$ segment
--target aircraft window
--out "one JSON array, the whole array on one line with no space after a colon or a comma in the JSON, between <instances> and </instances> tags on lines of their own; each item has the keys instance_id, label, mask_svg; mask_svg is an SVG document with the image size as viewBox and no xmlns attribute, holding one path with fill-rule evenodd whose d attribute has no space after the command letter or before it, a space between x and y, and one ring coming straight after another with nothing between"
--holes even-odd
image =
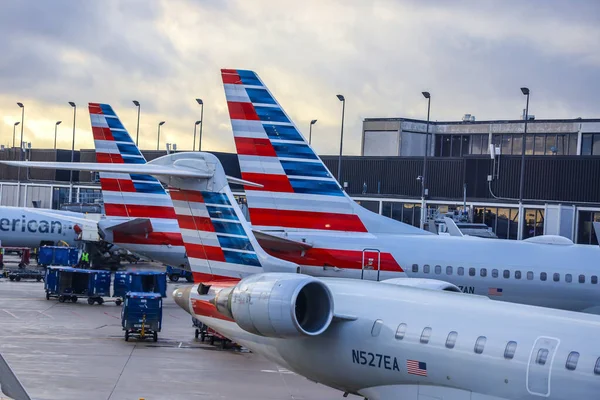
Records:
<instances>
[{"instance_id":1,"label":"aircraft window","mask_svg":"<svg viewBox=\"0 0 600 400\"><path fill-rule=\"evenodd\" d=\"M455 346L457 338L457 334L458 335L456 331L453 331L448 334L445 346L449 349L453 349Z\"/></svg>"},{"instance_id":2,"label":"aircraft window","mask_svg":"<svg viewBox=\"0 0 600 400\"><path fill-rule=\"evenodd\" d=\"M594 370L594 374L599 375L600 375L600 358L598 358L595 365Z\"/></svg>"},{"instance_id":3,"label":"aircraft window","mask_svg":"<svg viewBox=\"0 0 600 400\"><path fill-rule=\"evenodd\" d=\"M429 273L430 271L430 266L426 264L423 267L423 272L425 273Z\"/></svg>"},{"instance_id":4,"label":"aircraft window","mask_svg":"<svg viewBox=\"0 0 600 400\"><path fill-rule=\"evenodd\" d=\"M536 361L537 364L541 365L545 365L549 352L547 349L540 349L537 354Z\"/></svg>"},{"instance_id":5,"label":"aircraft window","mask_svg":"<svg viewBox=\"0 0 600 400\"><path fill-rule=\"evenodd\" d=\"M560 274L558 273L554 273L553 276L553 281L555 282L559 282L560 280Z\"/></svg>"},{"instance_id":6,"label":"aircraft window","mask_svg":"<svg viewBox=\"0 0 600 400\"><path fill-rule=\"evenodd\" d=\"M487 270L486 268L482 268L480 271L480 276L482 277L486 277L487 275Z\"/></svg>"},{"instance_id":7,"label":"aircraft window","mask_svg":"<svg viewBox=\"0 0 600 400\"><path fill-rule=\"evenodd\" d=\"M397 340L401 340L404 338L407 328L407 324L403 323L400 323L396 331L395 337Z\"/></svg>"},{"instance_id":8,"label":"aircraft window","mask_svg":"<svg viewBox=\"0 0 600 400\"><path fill-rule=\"evenodd\" d=\"M503 273L503 277L507 279L510 278L510 271L508 270L504 270Z\"/></svg>"},{"instance_id":9,"label":"aircraft window","mask_svg":"<svg viewBox=\"0 0 600 400\"><path fill-rule=\"evenodd\" d=\"M517 271L519 270L515 271L515 279L521 279L521 271Z\"/></svg>"},{"instance_id":10,"label":"aircraft window","mask_svg":"<svg viewBox=\"0 0 600 400\"><path fill-rule=\"evenodd\" d=\"M453 273L453 267L451 266L447 266L446 269L446 274L448 275L452 275Z\"/></svg>"},{"instance_id":11,"label":"aircraft window","mask_svg":"<svg viewBox=\"0 0 600 400\"><path fill-rule=\"evenodd\" d=\"M509 341L506 346L504 354L504 358L507 359L513 359L517 348L517 342L513 341Z\"/></svg>"},{"instance_id":12,"label":"aircraft window","mask_svg":"<svg viewBox=\"0 0 600 400\"><path fill-rule=\"evenodd\" d=\"M433 328L427 327L425 328L424 328L421 335L420 340L421 343L426 344L428 343L431 335L432 329Z\"/></svg>"},{"instance_id":13,"label":"aircraft window","mask_svg":"<svg viewBox=\"0 0 600 400\"><path fill-rule=\"evenodd\" d=\"M540 279L541 281L545 281L547 280L547 276L546 272L541 272L540 275Z\"/></svg>"},{"instance_id":14,"label":"aircraft window","mask_svg":"<svg viewBox=\"0 0 600 400\"><path fill-rule=\"evenodd\" d=\"M498 278L498 271L497 269L493 269L492 272L492 277L494 278Z\"/></svg>"},{"instance_id":15,"label":"aircraft window","mask_svg":"<svg viewBox=\"0 0 600 400\"><path fill-rule=\"evenodd\" d=\"M576 369L580 353L576 352L571 352L568 356L565 367L569 370L574 370Z\"/></svg>"},{"instance_id":16,"label":"aircraft window","mask_svg":"<svg viewBox=\"0 0 600 400\"><path fill-rule=\"evenodd\" d=\"M419 268L418 264L413 264L412 267L412 271L413 273L417 273L419 269Z\"/></svg>"},{"instance_id":17,"label":"aircraft window","mask_svg":"<svg viewBox=\"0 0 600 400\"><path fill-rule=\"evenodd\" d=\"M598 282L598 277L594 275L592 275L591 278L591 283L593 284L597 284Z\"/></svg>"},{"instance_id":18,"label":"aircraft window","mask_svg":"<svg viewBox=\"0 0 600 400\"><path fill-rule=\"evenodd\" d=\"M441 274L441 267L440 265L436 265L435 268L435 273L437 274Z\"/></svg>"},{"instance_id":19,"label":"aircraft window","mask_svg":"<svg viewBox=\"0 0 600 400\"><path fill-rule=\"evenodd\" d=\"M464 268L462 267L458 267L457 269L457 273L459 276L463 276L464 274Z\"/></svg>"},{"instance_id":20,"label":"aircraft window","mask_svg":"<svg viewBox=\"0 0 600 400\"><path fill-rule=\"evenodd\" d=\"M484 350L485 345L487 340L485 336L480 336L476 341L474 348L474 352L477 354L482 354Z\"/></svg>"},{"instance_id":21,"label":"aircraft window","mask_svg":"<svg viewBox=\"0 0 600 400\"><path fill-rule=\"evenodd\" d=\"M469 268L469 276L475 276L476 272L476 269L474 268Z\"/></svg>"},{"instance_id":22,"label":"aircraft window","mask_svg":"<svg viewBox=\"0 0 600 400\"><path fill-rule=\"evenodd\" d=\"M528 271L527 274L527 280L533 280L534 278L534 273L532 271Z\"/></svg>"},{"instance_id":23,"label":"aircraft window","mask_svg":"<svg viewBox=\"0 0 600 400\"><path fill-rule=\"evenodd\" d=\"M585 283L585 275L579 275L579 283Z\"/></svg>"},{"instance_id":24,"label":"aircraft window","mask_svg":"<svg viewBox=\"0 0 600 400\"><path fill-rule=\"evenodd\" d=\"M380 319L379 319L374 322L371 333L372 336L375 337L379 336L383 323L384 322Z\"/></svg>"},{"instance_id":25,"label":"aircraft window","mask_svg":"<svg viewBox=\"0 0 600 400\"><path fill-rule=\"evenodd\" d=\"M565 276L565 280L567 283L571 283L572 281L572 275L570 274L566 274Z\"/></svg>"}]
</instances>

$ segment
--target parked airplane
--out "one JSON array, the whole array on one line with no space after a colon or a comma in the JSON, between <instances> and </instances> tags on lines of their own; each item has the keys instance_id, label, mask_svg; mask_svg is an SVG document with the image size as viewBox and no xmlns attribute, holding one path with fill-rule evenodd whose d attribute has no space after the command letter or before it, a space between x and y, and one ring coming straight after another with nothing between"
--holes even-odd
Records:
<instances>
[{"instance_id":1,"label":"parked airplane","mask_svg":"<svg viewBox=\"0 0 600 400\"><path fill-rule=\"evenodd\" d=\"M600 294L598 285L600 249L592 246L576 245L564 237L542 236L520 241L438 236L369 211L354 202L344 191L258 76L252 71L223 69L222 77L243 179L264 185L245 188L252 227L270 236L277 236L296 242L297 246L283 246L261 240L261 244L271 255L299 264L302 272L314 276L340 277L379 280L400 276L441 279L457 285L465 292L489 296L499 300L588 312L600 312Z\"/></svg>"},{"instance_id":2,"label":"parked airplane","mask_svg":"<svg viewBox=\"0 0 600 400\"><path fill-rule=\"evenodd\" d=\"M0 400L10 400L31 400L30 396L29 396L17 377L12 370L2 355L0 353L0 393L10 397L10 399L0 396Z\"/></svg>"},{"instance_id":3,"label":"parked airplane","mask_svg":"<svg viewBox=\"0 0 600 400\"><path fill-rule=\"evenodd\" d=\"M0 206L0 243L5 247L28 247L33 248L42 245L55 245L62 241L74 247L79 243L83 229L97 230L97 222L93 220L86 220L82 214L57 210L48 210L31 208Z\"/></svg>"},{"instance_id":4,"label":"parked airplane","mask_svg":"<svg viewBox=\"0 0 600 400\"><path fill-rule=\"evenodd\" d=\"M600 388L600 346L595 338L600 326L599 316L489 301L486 297L455 293L457 288L445 282L400 278L377 282L330 278L319 279L295 273L297 265L269 256L263 252L235 202L216 157L201 153L184 153L164 157L159 161L163 166L181 164L189 168L216 165L212 178L186 178L160 177L169 183L183 240L192 268L208 272L199 285L175 290L173 296L177 304L198 319L232 340L313 381L373 400L405 399L410 400L524 400L545 397L551 400L595 399Z\"/></svg>"}]
</instances>

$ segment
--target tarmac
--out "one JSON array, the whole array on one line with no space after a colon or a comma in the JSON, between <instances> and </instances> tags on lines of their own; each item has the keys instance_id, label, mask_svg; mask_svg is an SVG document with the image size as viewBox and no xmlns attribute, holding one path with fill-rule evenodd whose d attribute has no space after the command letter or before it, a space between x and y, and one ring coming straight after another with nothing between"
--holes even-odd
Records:
<instances>
[{"instance_id":1,"label":"tarmac","mask_svg":"<svg viewBox=\"0 0 600 400\"><path fill-rule=\"evenodd\" d=\"M246 351L223 349L195 339L190 316L176 305L169 295L174 289L188 283L168 284L168 297L163 304L163 327L157 343L135 339L125 342L120 319L121 308L112 303L90 306L84 299L76 303L59 303L56 299L46 300L42 282L29 281L13 282L1 277L0 282L0 350L33 399L46 400L155 400L176 399L263 400L278 399L319 400L342 399L342 393L315 383L282 368L260 356Z\"/></svg>"}]
</instances>

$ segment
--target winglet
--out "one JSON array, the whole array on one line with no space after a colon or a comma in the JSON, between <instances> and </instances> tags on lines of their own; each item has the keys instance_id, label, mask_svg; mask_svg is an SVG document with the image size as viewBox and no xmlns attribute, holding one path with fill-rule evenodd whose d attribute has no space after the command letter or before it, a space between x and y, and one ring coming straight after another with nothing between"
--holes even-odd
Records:
<instances>
[{"instance_id":1,"label":"winglet","mask_svg":"<svg viewBox=\"0 0 600 400\"><path fill-rule=\"evenodd\" d=\"M10 397L15 400L31 400L31 398L2 355L0 353L0 391L5 395Z\"/></svg>"},{"instance_id":2,"label":"winglet","mask_svg":"<svg viewBox=\"0 0 600 400\"><path fill-rule=\"evenodd\" d=\"M600 246L600 222L593 222L594 232L595 230L596 236L599 244Z\"/></svg>"}]
</instances>

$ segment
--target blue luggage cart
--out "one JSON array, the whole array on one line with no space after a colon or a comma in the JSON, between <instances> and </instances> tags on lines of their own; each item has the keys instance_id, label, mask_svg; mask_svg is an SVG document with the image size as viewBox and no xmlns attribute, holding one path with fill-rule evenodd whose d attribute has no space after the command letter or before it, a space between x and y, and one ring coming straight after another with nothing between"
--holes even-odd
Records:
<instances>
[{"instance_id":1,"label":"blue luggage cart","mask_svg":"<svg viewBox=\"0 0 600 400\"><path fill-rule=\"evenodd\" d=\"M171 266L167 266L166 271L167 276L168 276L170 281L175 282L179 281L181 277L185 278L188 282L194 282L193 276L191 271L186 270L177 268Z\"/></svg>"},{"instance_id":2,"label":"blue luggage cart","mask_svg":"<svg viewBox=\"0 0 600 400\"><path fill-rule=\"evenodd\" d=\"M38 261L38 265L43 266L53 265L60 266L73 266L78 264L79 251L76 247L53 246L43 246L39 248Z\"/></svg>"},{"instance_id":3,"label":"blue luggage cart","mask_svg":"<svg viewBox=\"0 0 600 400\"><path fill-rule=\"evenodd\" d=\"M158 334L161 330L162 320L162 296L158 293L129 292L125 295L125 299L121 314L122 318L122 327L125 332L125 340L128 341L131 336L136 336L143 340L148 336L152 336L154 342L158 341Z\"/></svg>"},{"instance_id":4,"label":"blue luggage cart","mask_svg":"<svg viewBox=\"0 0 600 400\"><path fill-rule=\"evenodd\" d=\"M65 301L77 302L78 298L87 298L88 304L92 305L95 303L102 304L106 301L104 297L110 297L111 272L107 271L81 269L68 267L55 267L49 266L46 271L45 283L46 299L48 300L53 297L58 298L59 302L67 302ZM121 299L114 299L117 305L121 305Z\"/></svg>"},{"instance_id":5,"label":"blue luggage cart","mask_svg":"<svg viewBox=\"0 0 600 400\"><path fill-rule=\"evenodd\" d=\"M167 285L165 272L149 271L124 271L115 273L113 296L125 299L126 293L131 292L157 293L166 298L166 289Z\"/></svg>"}]
</instances>

